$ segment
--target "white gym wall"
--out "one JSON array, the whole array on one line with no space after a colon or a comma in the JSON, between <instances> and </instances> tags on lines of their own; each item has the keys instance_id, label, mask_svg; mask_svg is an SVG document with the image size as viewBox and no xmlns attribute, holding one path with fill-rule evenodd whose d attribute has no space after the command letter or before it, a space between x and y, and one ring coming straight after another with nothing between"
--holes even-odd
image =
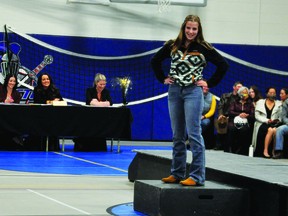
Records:
<instances>
[{"instance_id":1,"label":"white gym wall","mask_svg":"<svg viewBox=\"0 0 288 216\"><path fill-rule=\"evenodd\" d=\"M176 37L180 26L187 14L198 14L202 20L206 40L212 43L244 44L267 45L273 45L288 46L288 12L288 0L207 0L207 7L176 6L170 5L170 11L159 13L157 4L141 4L113 3L106 5L82 4L69 3L65 0L0 0L1 9L0 18L0 25L8 24L21 32L29 33L55 35L66 35L108 38L140 39L149 40L165 40Z\"/></svg>"}]
</instances>

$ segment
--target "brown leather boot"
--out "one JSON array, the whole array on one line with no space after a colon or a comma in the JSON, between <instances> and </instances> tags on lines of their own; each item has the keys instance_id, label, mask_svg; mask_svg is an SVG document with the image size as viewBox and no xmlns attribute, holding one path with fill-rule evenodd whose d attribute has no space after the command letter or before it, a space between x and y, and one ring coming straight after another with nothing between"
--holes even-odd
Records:
<instances>
[{"instance_id":1,"label":"brown leather boot","mask_svg":"<svg viewBox=\"0 0 288 216\"><path fill-rule=\"evenodd\" d=\"M197 184L193 179L189 178L185 179L187 180L180 181L180 184L184 186L196 186Z\"/></svg>"},{"instance_id":2,"label":"brown leather boot","mask_svg":"<svg viewBox=\"0 0 288 216\"><path fill-rule=\"evenodd\" d=\"M180 181L180 179L176 178L172 175L169 176L165 178L160 179L165 183L179 183Z\"/></svg>"}]
</instances>

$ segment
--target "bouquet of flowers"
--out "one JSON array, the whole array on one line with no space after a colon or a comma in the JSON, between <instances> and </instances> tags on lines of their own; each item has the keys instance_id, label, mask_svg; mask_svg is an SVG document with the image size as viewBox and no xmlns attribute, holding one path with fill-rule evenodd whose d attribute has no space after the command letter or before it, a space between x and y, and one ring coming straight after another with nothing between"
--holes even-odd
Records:
<instances>
[{"instance_id":1,"label":"bouquet of flowers","mask_svg":"<svg viewBox=\"0 0 288 216\"><path fill-rule=\"evenodd\" d=\"M128 104L127 99L128 89L131 89L132 87L132 82L130 78L131 77L121 77L123 78L118 77L116 78L115 79L113 84L112 82L112 86L119 85L121 89L122 95L123 105L126 106Z\"/></svg>"}]
</instances>

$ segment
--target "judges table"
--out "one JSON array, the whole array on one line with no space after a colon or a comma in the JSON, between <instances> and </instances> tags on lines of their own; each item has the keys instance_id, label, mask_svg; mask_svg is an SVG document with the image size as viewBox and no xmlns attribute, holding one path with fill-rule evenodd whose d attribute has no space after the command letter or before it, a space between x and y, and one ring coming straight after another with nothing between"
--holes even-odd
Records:
<instances>
[{"instance_id":1,"label":"judges table","mask_svg":"<svg viewBox=\"0 0 288 216\"><path fill-rule=\"evenodd\" d=\"M71 136L94 137L102 137L117 139L131 139L131 113L129 108L123 107L119 108L111 107L102 108L104 107L73 106L63 106L41 105L12 105L0 104L0 132L11 132L20 135L24 135L29 134L29 135L52 136Z\"/></svg>"}]
</instances>

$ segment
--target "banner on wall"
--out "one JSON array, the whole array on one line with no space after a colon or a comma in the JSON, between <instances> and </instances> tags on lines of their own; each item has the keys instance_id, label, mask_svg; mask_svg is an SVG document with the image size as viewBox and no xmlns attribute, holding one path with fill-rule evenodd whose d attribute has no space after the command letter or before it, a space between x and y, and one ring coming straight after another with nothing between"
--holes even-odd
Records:
<instances>
[{"instance_id":1,"label":"banner on wall","mask_svg":"<svg viewBox=\"0 0 288 216\"><path fill-rule=\"evenodd\" d=\"M0 84L4 84L5 77L9 74L12 74L17 77L18 85L18 90L22 96L20 104L27 104L33 102L33 93L34 87L37 83L38 77L37 79L37 74L47 66L53 62L53 57L50 55L45 55L43 61L39 64L32 70L31 70L23 65L21 63L19 55L21 51L21 45L15 42L9 42L7 34L5 34L4 41L0 41L0 57L1 61L0 66Z\"/></svg>"}]
</instances>

